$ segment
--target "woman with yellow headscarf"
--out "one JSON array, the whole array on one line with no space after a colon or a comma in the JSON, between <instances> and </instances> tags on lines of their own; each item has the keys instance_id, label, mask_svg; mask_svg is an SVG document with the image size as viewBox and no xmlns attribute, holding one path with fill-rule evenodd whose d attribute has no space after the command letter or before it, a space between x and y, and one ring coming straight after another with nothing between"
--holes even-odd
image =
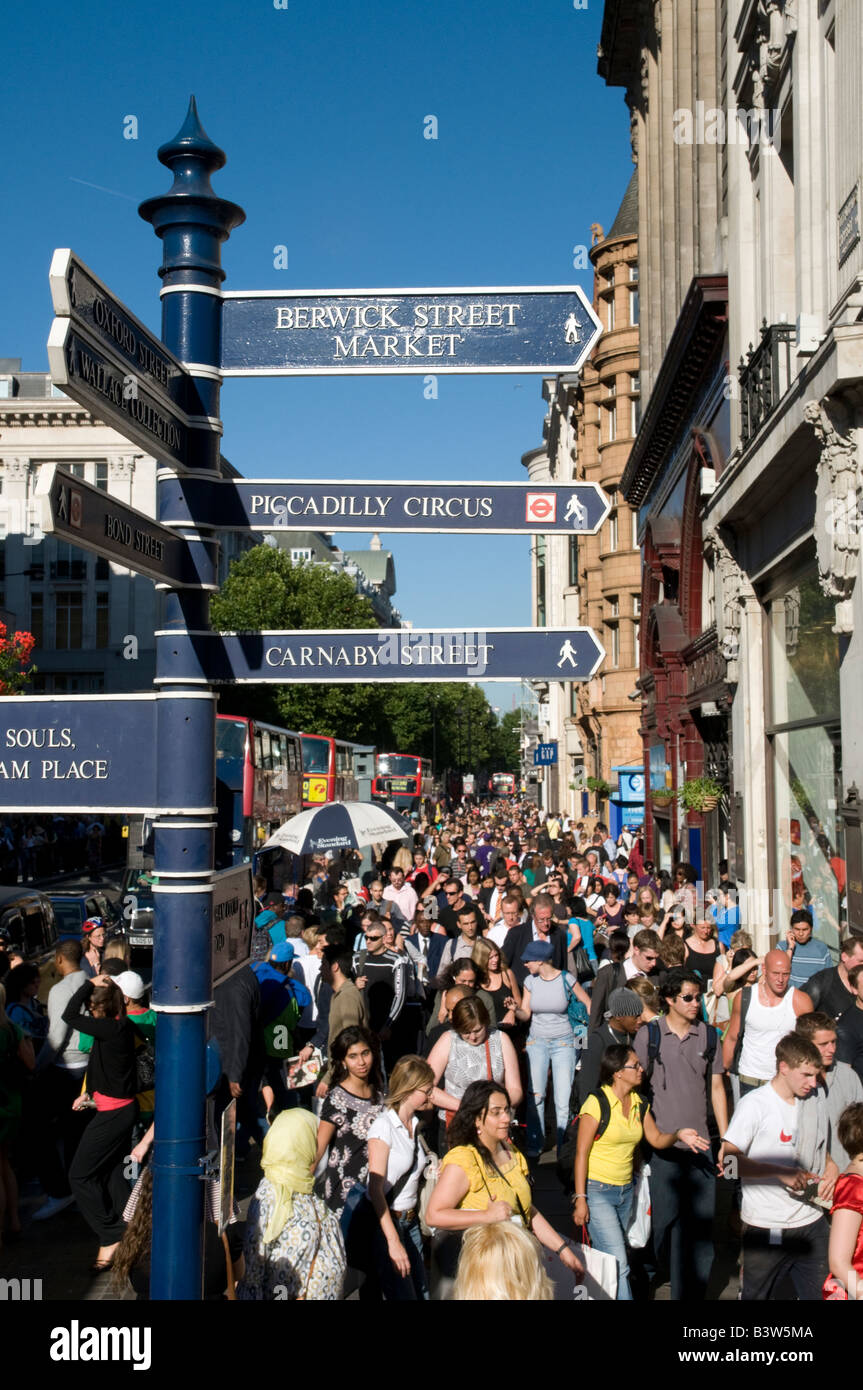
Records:
<instances>
[{"instance_id":1,"label":"woman with yellow headscarf","mask_svg":"<svg viewBox=\"0 0 863 1390\"><path fill-rule=\"evenodd\" d=\"M246 1301L295 1300L336 1301L342 1298L345 1258L339 1222L321 1199L313 1195L313 1172L316 1150L317 1120L310 1112L295 1108L278 1114L264 1141L262 1155L263 1176L248 1211L245 1245L245 1274L237 1289L237 1299Z\"/></svg>"}]
</instances>

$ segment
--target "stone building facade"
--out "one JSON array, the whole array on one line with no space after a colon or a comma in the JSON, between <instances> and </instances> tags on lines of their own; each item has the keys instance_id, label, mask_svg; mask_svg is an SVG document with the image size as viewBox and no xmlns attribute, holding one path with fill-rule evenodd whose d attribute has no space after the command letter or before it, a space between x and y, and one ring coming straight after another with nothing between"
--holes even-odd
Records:
<instances>
[{"instance_id":1,"label":"stone building facade","mask_svg":"<svg viewBox=\"0 0 863 1390\"><path fill-rule=\"evenodd\" d=\"M709 882L723 853L745 896L744 909L760 950L784 931L795 889L811 901L817 933L833 947L845 922L863 928L863 857L857 789L863 785L863 741L857 709L863 674L863 594L858 583L863 412L863 263L859 205L863 166L863 14L855 1L727 0L639 3L605 0L600 75L626 90L641 188L666 189L666 196L641 200L642 374L648 404L623 487L640 511L645 560L641 678L647 763L655 789L713 769L724 784L720 807L704 816L667 814L667 841L656 809L649 819L658 857L700 857Z\"/></svg>"},{"instance_id":2,"label":"stone building facade","mask_svg":"<svg viewBox=\"0 0 863 1390\"><path fill-rule=\"evenodd\" d=\"M590 256L594 269L593 306L603 325L603 336L580 374L545 380L542 391L548 403L543 445L523 457L531 482L585 481L598 483L612 502L612 510L596 536L552 535L535 538L533 573L535 625L590 625L605 647L606 659L598 675L586 682L552 682L539 685L542 740L558 742L559 763L546 771L546 805L579 815L598 807L595 797L582 791L587 776L607 782L616 806L617 768L641 762L638 707L632 699L638 675L641 586L636 514L619 494L620 480L640 418L639 338L638 189L635 173L608 235L596 224ZM620 813L603 803L602 814L615 821Z\"/></svg>"}]
</instances>

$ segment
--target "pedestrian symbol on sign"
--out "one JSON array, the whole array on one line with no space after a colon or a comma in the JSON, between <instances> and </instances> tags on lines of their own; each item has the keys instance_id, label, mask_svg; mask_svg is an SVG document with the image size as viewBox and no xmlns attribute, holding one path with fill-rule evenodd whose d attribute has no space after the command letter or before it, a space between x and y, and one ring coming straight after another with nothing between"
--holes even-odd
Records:
<instances>
[{"instance_id":1,"label":"pedestrian symbol on sign","mask_svg":"<svg viewBox=\"0 0 863 1390\"><path fill-rule=\"evenodd\" d=\"M580 336L578 322L575 313L571 312L567 318L564 327L566 343L574 345L580 343Z\"/></svg>"},{"instance_id":2,"label":"pedestrian symbol on sign","mask_svg":"<svg viewBox=\"0 0 863 1390\"><path fill-rule=\"evenodd\" d=\"M562 667L567 660L571 666L576 667L576 650L568 637L561 646L559 654L560 658L557 664L558 668Z\"/></svg>"},{"instance_id":3,"label":"pedestrian symbol on sign","mask_svg":"<svg viewBox=\"0 0 863 1390\"><path fill-rule=\"evenodd\" d=\"M587 513L586 509L579 499L577 494L573 493L568 502L564 516L564 522L574 520L576 526L583 526L587 520Z\"/></svg>"}]
</instances>

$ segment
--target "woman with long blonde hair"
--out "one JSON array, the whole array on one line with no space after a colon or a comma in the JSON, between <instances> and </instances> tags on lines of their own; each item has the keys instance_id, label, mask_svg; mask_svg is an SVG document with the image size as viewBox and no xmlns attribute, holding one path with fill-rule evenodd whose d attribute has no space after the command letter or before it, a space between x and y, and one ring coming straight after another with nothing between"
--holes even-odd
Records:
<instances>
[{"instance_id":1,"label":"woman with long blonde hair","mask_svg":"<svg viewBox=\"0 0 863 1390\"><path fill-rule=\"evenodd\" d=\"M553 1301L555 1287L543 1268L539 1242L525 1227L508 1222L498 1222L491 1225L476 1226L464 1235L452 1297L453 1301Z\"/></svg>"},{"instance_id":2,"label":"woman with long blonde hair","mask_svg":"<svg viewBox=\"0 0 863 1390\"><path fill-rule=\"evenodd\" d=\"M368 1194L379 1223L372 1242L370 1277L378 1281L386 1301L425 1301L429 1299L418 1214L419 1183L427 1161L427 1153L419 1141L417 1112L431 1110L436 1078L429 1063L415 1054L401 1057L393 1068L384 1112L374 1120L369 1130Z\"/></svg>"}]
</instances>

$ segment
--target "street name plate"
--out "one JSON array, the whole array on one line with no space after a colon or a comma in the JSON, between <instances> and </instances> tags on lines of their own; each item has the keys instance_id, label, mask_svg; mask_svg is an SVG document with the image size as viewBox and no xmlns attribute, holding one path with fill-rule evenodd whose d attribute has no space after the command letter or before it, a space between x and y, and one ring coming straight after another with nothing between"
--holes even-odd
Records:
<instances>
[{"instance_id":1,"label":"street name plate","mask_svg":"<svg viewBox=\"0 0 863 1390\"><path fill-rule=\"evenodd\" d=\"M194 552L182 537L107 493L55 467L42 469L36 499L42 498L41 525L43 530L100 555L157 582L186 587L216 588L214 584L203 581L196 568Z\"/></svg>"},{"instance_id":2,"label":"street name plate","mask_svg":"<svg viewBox=\"0 0 863 1390\"><path fill-rule=\"evenodd\" d=\"M336 683L426 681L506 681L528 679L586 680L594 674L606 655L595 634L589 627L552 629L517 628L503 629L369 630L229 633L159 632L157 683L260 683L311 682Z\"/></svg>"},{"instance_id":3,"label":"street name plate","mask_svg":"<svg viewBox=\"0 0 863 1390\"><path fill-rule=\"evenodd\" d=\"M150 332L70 249L57 249L53 256L49 278L55 314L59 317L68 317L107 352L117 355L125 363L127 376L163 396L165 400L187 413L201 413L201 407L191 375L160 339Z\"/></svg>"},{"instance_id":4,"label":"street name plate","mask_svg":"<svg viewBox=\"0 0 863 1390\"><path fill-rule=\"evenodd\" d=\"M151 694L120 696L35 696L0 699L0 802L5 813L122 812L130 814L150 814L156 807L156 697Z\"/></svg>"},{"instance_id":5,"label":"street name plate","mask_svg":"<svg viewBox=\"0 0 863 1390\"><path fill-rule=\"evenodd\" d=\"M71 318L59 317L54 320L48 342L49 366L53 382L97 417L157 459L170 461L182 467L192 462L192 430L186 415L155 390L143 383L116 349L101 345Z\"/></svg>"},{"instance_id":6,"label":"street name plate","mask_svg":"<svg viewBox=\"0 0 863 1390\"><path fill-rule=\"evenodd\" d=\"M212 481L190 475L162 476L159 483L161 515L165 521L229 530L279 531L325 529L342 532L451 532L495 534L544 533L595 534L610 511L610 500L595 483L543 486L514 483L442 482L243 480Z\"/></svg>"},{"instance_id":7,"label":"street name plate","mask_svg":"<svg viewBox=\"0 0 863 1390\"><path fill-rule=\"evenodd\" d=\"M226 376L317 374L562 373L576 373L600 337L602 326L580 286L494 288L448 288L388 290L227 292L223 294L221 371Z\"/></svg>"}]
</instances>

